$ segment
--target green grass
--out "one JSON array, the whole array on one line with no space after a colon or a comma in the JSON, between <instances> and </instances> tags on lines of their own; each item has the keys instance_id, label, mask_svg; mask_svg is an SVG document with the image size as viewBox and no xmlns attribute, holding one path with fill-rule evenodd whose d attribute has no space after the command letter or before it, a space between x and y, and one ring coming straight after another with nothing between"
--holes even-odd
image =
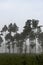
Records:
<instances>
[{"instance_id":1,"label":"green grass","mask_svg":"<svg viewBox=\"0 0 43 65\"><path fill-rule=\"evenodd\" d=\"M21 55L17 54L19 55L15 54L0 54L0 65L25 65L23 64L30 65L43 65L43 54L41 55L31 55L33 54L29 55L28 54L26 55Z\"/></svg>"}]
</instances>

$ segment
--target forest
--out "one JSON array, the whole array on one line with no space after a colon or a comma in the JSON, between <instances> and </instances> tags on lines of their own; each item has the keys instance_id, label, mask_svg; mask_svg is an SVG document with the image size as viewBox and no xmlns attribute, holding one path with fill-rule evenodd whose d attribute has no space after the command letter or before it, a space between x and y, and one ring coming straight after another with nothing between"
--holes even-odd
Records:
<instances>
[{"instance_id":1,"label":"forest","mask_svg":"<svg viewBox=\"0 0 43 65\"><path fill-rule=\"evenodd\" d=\"M23 31L19 33L19 26L16 25L16 23L14 23L13 24L11 23L8 26L7 25L4 25L4 27L1 29L1 31L0 31L0 47L2 49L2 52L0 52L0 63L1 65L43 65L43 30L42 30L43 25L39 25L39 20L32 19L33 20L30 19L25 22L25 26L23 27ZM2 46L4 46L5 47L5 50L3 50L4 48ZM37 52L37 50L39 51ZM3 51L5 52L3 53ZM27 41L28 40L28 42ZM27 44L27 43L29 43ZM29 47L27 48L27 47ZM38 49L37 48L38 47ZM27 51L27 50L29 50ZM39 49L39 50L38 49Z\"/></svg>"},{"instance_id":2,"label":"forest","mask_svg":"<svg viewBox=\"0 0 43 65\"><path fill-rule=\"evenodd\" d=\"M15 53L15 50L17 54L22 54L22 53L25 53L26 54L26 53L37 53L37 44L39 44L38 49L39 49L39 53L43 53L43 33L41 28L43 27L43 25L39 25L39 20L35 20L36 19L28 20L25 22L25 26L23 27L23 31L21 33L19 33L19 27L16 25L16 23L14 23L13 24L11 23L8 26L7 25L4 25L4 27L2 28L2 30L0 31L0 47L5 46L5 52L4 53L11 53L11 50L12 50L12 53ZM27 42L26 42L28 38L28 45L27 45ZM28 46L28 49L27 49L27 46ZM3 50L3 48L2 49ZM28 52L27 51L28 50ZM4 44L3 43L4 43ZM15 48L16 47L16 48ZM3 52L2 53L3 53Z\"/></svg>"}]
</instances>

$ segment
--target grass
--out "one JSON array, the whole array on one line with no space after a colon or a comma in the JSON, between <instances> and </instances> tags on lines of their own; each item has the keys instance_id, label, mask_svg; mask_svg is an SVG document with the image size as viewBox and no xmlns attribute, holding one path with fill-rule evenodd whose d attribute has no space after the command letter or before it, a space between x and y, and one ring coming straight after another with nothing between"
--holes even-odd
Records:
<instances>
[{"instance_id":1,"label":"grass","mask_svg":"<svg viewBox=\"0 0 43 65\"><path fill-rule=\"evenodd\" d=\"M0 54L0 65L43 65L43 54L39 55L31 55L33 54L29 55L28 54L26 55L22 54L24 55L17 54L19 55L15 54Z\"/></svg>"}]
</instances>

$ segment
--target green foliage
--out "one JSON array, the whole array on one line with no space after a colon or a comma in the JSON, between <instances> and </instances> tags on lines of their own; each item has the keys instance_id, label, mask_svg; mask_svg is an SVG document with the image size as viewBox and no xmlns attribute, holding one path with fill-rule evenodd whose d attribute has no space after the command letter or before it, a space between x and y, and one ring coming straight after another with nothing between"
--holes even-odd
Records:
<instances>
[{"instance_id":1,"label":"green foliage","mask_svg":"<svg viewBox=\"0 0 43 65\"><path fill-rule=\"evenodd\" d=\"M25 55L18 55L14 54L16 55L12 54L0 54L0 65L25 65L23 64L28 65L43 65L43 55L27 55L29 54Z\"/></svg>"},{"instance_id":2,"label":"green foliage","mask_svg":"<svg viewBox=\"0 0 43 65\"><path fill-rule=\"evenodd\" d=\"M6 25L4 25L3 29L2 27L2 32L6 32L8 29Z\"/></svg>"},{"instance_id":3,"label":"green foliage","mask_svg":"<svg viewBox=\"0 0 43 65\"><path fill-rule=\"evenodd\" d=\"M8 31L11 32L17 32L18 30L18 28L15 22L13 25L11 22L8 27Z\"/></svg>"},{"instance_id":4,"label":"green foliage","mask_svg":"<svg viewBox=\"0 0 43 65\"><path fill-rule=\"evenodd\" d=\"M3 41L3 40L1 36L0 37L0 45Z\"/></svg>"},{"instance_id":5,"label":"green foliage","mask_svg":"<svg viewBox=\"0 0 43 65\"><path fill-rule=\"evenodd\" d=\"M37 28L39 21L34 19L32 19L32 26L35 28Z\"/></svg>"}]
</instances>

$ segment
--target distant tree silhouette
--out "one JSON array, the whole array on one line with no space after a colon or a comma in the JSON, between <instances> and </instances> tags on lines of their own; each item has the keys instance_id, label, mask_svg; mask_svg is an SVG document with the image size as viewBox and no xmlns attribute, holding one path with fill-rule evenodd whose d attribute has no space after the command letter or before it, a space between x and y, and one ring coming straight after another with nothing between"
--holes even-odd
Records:
<instances>
[{"instance_id":1,"label":"distant tree silhouette","mask_svg":"<svg viewBox=\"0 0 43 65\"><path fill-rule=\"evenodd\" d=\"M13 33L17 33L18 29L17 25L15 24L17 23L12 24L11 22L9 26L8 25L8 30L10 33L11 35L13 31ZM13 39L11 40L12 42L13 54L14 52L14 46L15 44Z\"/></svg>"},{"instance_id":2,"label":"distant tree silhouette","mask_svg":"<svg viewBox=\"0 0 43 65\"><path fill-rule=\"evenodd\" d=\"M26 39L29 38L31 30L31 20L27 20L24 27L24 31L26 36L25 37ZM29 43L30 43L30 42L29 41ZM25 44L26 46L26 43Z\"/></svg>"},{"instance_id":3,"label":"distant tree silhouette","mask_svg":"<svg viewBox=\"0 0 43 65\"><path fill-rule=\"evenodd\" d=\"M35 35L33 31L31 31L30 34L29 38L30 42L30 54L32 50L35 46L36 45L34 41L35 39Z\"/></svg>"},{"instance_id":4,"label":"distant tree silhouette","mask_svg":"<svg viewBox=\"0 0 43 65\"><path fill-rule=\"evenodd\" d=\"M36 45L37 35L37 29L39 21L39 20L32 19L32 31L35 33L32 33L36 36L34 38L35 40L35 45ZM35 47L35 53L36 51L36 46Z\"/></svg>"},{"instance_id":5,"label":"distant tree silhouette","mask_svg":"<svg viewBox=\"0 0 43 65\"><path fill-rule=\"evenodd\" d=\"M18 54L20 51L20 34L18 33L16 33L14 37L16 41L17 51Z\"/></svg>"},{"instance_id":6,"label":"distant tree silhouette","mask_svg":"<svg viewBox=\"0 0 43 65\"><path fill-rule=\"evenodd\" d=\"M9 46L7 47L9 50L9 54L10 52L10 45L12 37L10 33L9 33L5 36L5 40L8 42L5 44Z\"/></svg>"},{"instance_id":7,"label":"distant tree silhouette","mask_svg":"<svg viewBox=\"0 0 43 65\"><path fill-rule=\"evenodd\" d=\"M24 40L25 41L25 33L24 32L21 32L21 34L20 34L20 53L23 53ZM26 53L26 50L25 50L25 53ZM26 41L25 44L26 44ZM25 48L26 49L26 48Z\"/></svg>"},{"instance_id":8,"label":"distant tree silhouette","mask_svg":"<svg viewBox=\"0 0 43 65\"><path fill-rule=\"evenodd\" d=\"M3 35L3 33L4 31L6 36L6 32L8 29L6 25L5 24L1 31ZM6 52L6 39L5 41L5 54ZM5 39L5 38L4 37L4 39Z\"/></svg>"},{"instance_id":9,"label":"distant tree silhouette","mask_svg":"<svg viewBox=\"0 0 43 65\"><path fill-rule=\"evenodd\" d=\"M3 41L2 37L0 35L0 46L1 48L1 44Z\"/></svg>"},{"instance_id":10,"label":"distant tree silhouette","mask_svg":"<svg viewBox=\"0 0 43 65\"><path fill-rule=\"evenodd\" d=\"M43 52L43 32L41 32L38 37L38 41L40 44L42 48L42 54Z\"/></svg>"}]
</instances>

